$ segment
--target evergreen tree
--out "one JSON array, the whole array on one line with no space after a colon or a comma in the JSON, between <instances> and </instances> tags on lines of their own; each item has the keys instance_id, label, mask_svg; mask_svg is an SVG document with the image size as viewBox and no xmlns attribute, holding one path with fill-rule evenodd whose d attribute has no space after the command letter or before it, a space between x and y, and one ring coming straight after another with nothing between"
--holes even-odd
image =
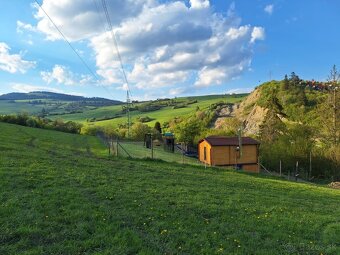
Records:
<instances>
[{"instance_id":1,"label":"evergreen tree","mask_svg":"<svg viewBox=\"0 0 340 255\"><path fill-rule=\"evenodd\" d=\"M297 86L300 81L300 80L299 76L294 73L296 72L292 72L290 78L290 82L291 84Z\"/></svg>"},{"instance_id":2,"label":"evergreen tree","mask_svg":"<svg viewBox=\"0 0 340 255\"><path fill-rule=\"evenodd\" d=\"M286 74L283 81L282 85L281 89L282 87L282 90L288 90L289 88L289 80L287 74Z\"/></svg>"},{"instance_id":3,"label":"evergreen tree","mask_svg":"<svg viewBox=\"0 0 340 255\"><path fill-rule=\"evenodd\" d=\"M156 130L161 134L162 134L162 130L160 122L157 121L154 126L155 131Z\"/></svg>"}]
</instances>

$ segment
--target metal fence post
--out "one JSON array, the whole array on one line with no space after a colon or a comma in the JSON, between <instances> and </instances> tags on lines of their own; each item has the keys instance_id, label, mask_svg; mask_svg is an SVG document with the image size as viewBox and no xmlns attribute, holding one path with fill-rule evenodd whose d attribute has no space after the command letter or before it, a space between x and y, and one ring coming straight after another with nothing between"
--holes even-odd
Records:
<instances>
[{"instance_id":1,"label":"metal fence post","mask_svg":"<svg viewBox=\"0 0 340 255\"><path fill-rule=\"evenodd\" d=\"M116 142L116 155L118 158L118 148L119 142L118 141L118 137L117 135Z\"/></svg>"},{"instance_id":2,"label":"metal fence post","mask_svg":"<svg viewBox=\"0 0 340 255\"><path fill-rule=\"evenodd\" d=\"M151 133L151 158L152 160L154 156L153 145L153 136Z\"/></svg>"}]
</instances>

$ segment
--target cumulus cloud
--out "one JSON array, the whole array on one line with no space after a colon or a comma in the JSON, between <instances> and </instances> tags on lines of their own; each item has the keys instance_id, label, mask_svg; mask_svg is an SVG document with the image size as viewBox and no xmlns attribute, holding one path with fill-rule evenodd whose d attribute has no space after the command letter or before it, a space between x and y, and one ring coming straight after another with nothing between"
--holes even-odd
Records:
<instances>
[{"instance_id":1,"label":"cumulus cloud","mask_svg":"<svg viewBox=\"0 0 340 255\"><path fill-rule=\"evenodd\" d=\"M75 74L69 70L68 69L67 67L60 65L55 65L52 70L53 71L42 71L40 74L43 80L49 84L53 82L56 82L57 84L70 85L80 85L92 83L93 81L92 77L87 75L83 75Z\"/></svg>"},{"instance_id":2,"label":"cumulus cloud","mask_svg":"<svg viewBox=\"0 0 340 255\"><path fill-rule=\"evenodd\" d=\"M12 83L11 86L13 90L19 92L26 93L34 91L46 91L59 93L63 93L63 91L59 89L42 86L37 86L29 84L19 83Z\"/></svg>"},{"instance_id":3,"label":"cumulus cloud","mask_svg":"<svg viewBox=\"0 0 340 255\"><path fill-rule=\"evenodd\" d=\"M37 65L35 61L31 61L23 60L23 55L22 53L16 54L10 54L10 52L11 48L5 43L4 42L0 42L0 70L2 70L11 73L16 73L21 72L19 73L24 73L29 69L33 68Z\"/></svg>"},{"instance_id":4,"label":"cumulus cloud","mask_svg":"<svg viewBox=\"0 0 340 255\"><path fill-rule=\"evenodd\" d=\"M270 15L273 13L274 9L274 5L272 4L268 4L270 5L265 6L264 11Z\"/></svg>"},{"instance_id":5,"label":"cumulus cloud","mask_svg":"<svg viewBox=\"0 0 340 255\"><path fill-rule=\"evenodd\" d=\"M61 1L47 0L42 1L42 9L35 5L37 11L35 17L38 21L37 30L47 35L47 39L52 40L61 39L61 35L56 30L54 26L45 14L43 10L45 10L55 23L63 32L70 42L89 38L107 29L107 25L105 23L104 11L100 1L86 0L65 0ZM128 19L139 14L144 7L146 8L153 5L154 0L125 0L123 1L106 1L108 12L110 13L112 25L115 26Z\"/></svg>"},{"instance_id":6,"label":"cumulus cloud","mask_svg":"<svg viewBox=\"0 0 340 255\"><path fill-rule=\"evenodd\" d=\"M23 22L19 20L17 22L17 27L16 31L19 33L24 33L26 31L35 32L37 31L35 27L33 25L26 23Z\"/></svg>"},{"instance_id":7,"label":"cumulus cloud","mask_svg":"<svg viewBox=\"0 0 340 255\"><path fill-rule=\"evenodd\" d=\"M209 0L190 0L190 2L191 8L195 8L199 9L204 8L208 8L210 5Z\"/></svg>"},{"instance_id":8,"label":"cumulus cloud","mask_svg":"<svg viewBox=\"0 0 340 255\"><path fill-rule=\"evenodd\" d=\"M223 84L241 75L244 70L248 70L253 53L253 44L258 40L263 40L265 36L265 28L249 25L242 25L241 20L236 14L234 2L230 7L227 14L216 13L211 6L209 0L190 0L188 6L182 1L129 0L127 1L107 1L113 28L113 32L117 40L129 82L132 87L144 90L169 87L173 93L179 93L181 84L193 83L197 88ZM124 88L124 80L114 45L111 32L105 31L105 19L102 6L100 1L86 0L66 0L60 1L44 0L42 5L70 41L87 40L95 55L97 74L103 78L105 84L114 84L118 88ZM41 10L37 9L36 17L38 21L36 29L45 34L47 39L54 40L60 39L60 36ZM61 74L67 71L58 69L54 72L49 72L44 75L46 81L54 80L72 84L73 79L60 79Z\"/></svg>"},{"instance_id":9,"label":"cumulus cloud","mask_svg":"<svg viewBox=\"0 0 340 255\"><path fill-rule=\"evenodd\" d=\"M251 35L251 41L252 43L256 41L257 40L264 40L265 36L265 33L264 28L260 27L254 27L252 32Z\"/></svg>"}]
</instances>

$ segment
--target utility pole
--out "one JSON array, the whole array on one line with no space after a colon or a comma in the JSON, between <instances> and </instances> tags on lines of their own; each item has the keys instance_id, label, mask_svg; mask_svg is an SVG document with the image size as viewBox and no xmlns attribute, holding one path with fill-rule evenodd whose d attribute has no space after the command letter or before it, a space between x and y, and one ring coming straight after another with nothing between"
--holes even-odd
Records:
<instances>
[{"instance_id":1,"label":"utility pole","mask_svg":"<svg viewBox=\"0 0 340 255\"><path fill-rule=\"evenodd\" d=\"M298 168L299 164L297 160L296 162L295 175L295 181L299 180L298 179L299 174L298 173Z\"/></svg>"},{"instance_id":2,"label":"utility pole","mask_svg":"<svg viewBox=\"0 0 340 255\"><path fill-rule=\"evenodd\" d=\"M309 179L311 179L312 169L312 153L310 150L309 161Z\"/></svg>"},{"instance_id":3,"label":"utility pole","mask_svg":"<svg viewBox=\"0 0 340 255\"><path fill-rule=\"evenodd\" d=\"M126 105L127 122L128 130L128 138L130 138L130 129L131 123L130 108L131 102L129 94L129 90L127 90Z\"/></svg>"},{"instance_id":4,"label":"utility pole","mask_svg":"<svg viewBox=\"0 0 340 255\"><path fill-rule=\"evenodd\" d=\"M282 176L282 167L281 160L280 158L280 163L279 167L280 177Z\"/></svg>"},{"instance_id":5,"label":"utility pole","mask_svg":"<svg viewBox=\"0 0 340 255\"><path fill-rule=\"evenodd\" d=\"M334 83L333 92L333 126L335 134L335 144L336 146L338 142L337 125L337 112L336 95L336 89L337 91L336 83Z\"/></svg>"},{"instance_id":6,"label":"utility pole","mask_svg":"<svg viewBox=\"0 0 340 255\"><path fill-rule=\"evenodd\" d=\"M154 157L153 144L153 136L151 132L151 159L155 158Z\"/></svg>"},{"instance_id":7,"label":"utility pole","mask_svg":"<svg viewBox=\"0 0 340 255\"><path fill-rule=\"evenodd\" d=\"M331 85L333 92L332 104L333 112L333 125L334 141L334 145L337 145L339 137L339 133L337 129L337 117L338 119L337 113L338 109L337 108L337 91L339 88L340 74L337 69L335 65L333 65L333 66L328 77L328 81L332 84Z\"/></svg>"},{"instance_id":8,"label":"utility pole","mask_svg":"<svg viewBox=\"0 0 340 255\"><path fill-rule=\"evenodd\" d=\"M242 139L243 125L240 125L242 126L238 129L238 133L239 147L239 153L241 159L242 156Z\"/></svg>"}]
</instances>

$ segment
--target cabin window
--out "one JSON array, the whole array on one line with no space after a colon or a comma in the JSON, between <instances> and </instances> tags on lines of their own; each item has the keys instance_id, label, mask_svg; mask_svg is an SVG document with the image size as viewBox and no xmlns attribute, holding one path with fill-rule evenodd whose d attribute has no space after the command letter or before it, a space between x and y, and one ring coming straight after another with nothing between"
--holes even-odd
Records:
<instances>
[{"instance_id":1,"label":"cabin window","mask_svg":"<svg viewBox=\"0 0 340 255\"><path fill-rule=\"evenodd\" d=\"M207 157L206 156L206 147L204 147L204 159L205 161Z\"/></svg>"}]
</instances>

